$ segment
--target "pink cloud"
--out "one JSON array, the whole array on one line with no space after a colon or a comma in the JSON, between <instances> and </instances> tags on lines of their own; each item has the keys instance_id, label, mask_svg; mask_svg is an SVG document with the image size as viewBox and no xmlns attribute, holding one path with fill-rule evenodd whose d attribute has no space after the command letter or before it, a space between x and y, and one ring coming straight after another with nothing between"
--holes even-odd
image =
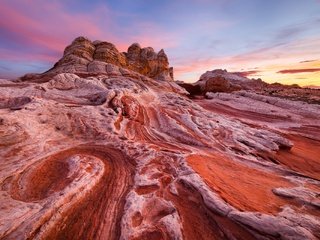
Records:
<instances>
[{"instance_id":1,"label":"pink cloud","mask_svg":"<svg viewBox=\"0 0 320 240\"><path fill-rule=\"evenodd\" d=\"M17 58L29 60L29 58L37 60L52 61L55 56L57 61L63 50L75 37L82 35L94 40L98 39L108 41L114 43L119 50L125 51L130 44L134 42L138 42L143 46L152 46L158 48L174 47L174 36L167 34L156 25L150 22L132 22L128 28L120 27L116 21L117 13L109 10L105 4L102 4L87 13L70 12L65 6L60 3L54 1L46 2L39 0L30 1L24 0L17 2L13 0L11 1L3 1L0 6L0 12L1 16L0 25L3 32L10 37L10 41L24 47L22 49L10 48L6 50L0 48L0 57L6 59L13 59ZM46 57L44 55L50 51L50 56ZM29 7L32 5L37 7Z\"/></svg>"},{"instance_id":2,"label":"pink cloud","mask_svg":"<svg viewBox=\"0 0 320 240\"><path fill-rule=\"evenodd\" d=\"M17 7L13 2L4 2L0 5L1 19L1 27L12 34L17 42L23 42L27 45L41 46L54 51L62 51L66 44L72 38L84 32L91 36L102 34L99 29L89 16L81 14L68 15L60 4L53 2L48 2L44 4L39 1L32 4L42 6L39 8L31 8L27 6L31 3L27 1L21 1ZM41 9L42 13L37 9Z\"/></svg>"},{"instance_id":3,"label":"pink cloud","mask_svg":"<svg viewBox=\"0 0 320 240\"><path fill-rule=\"evenodd\" d=\"M5 29L16 36L18 42L24 42L27 46L28 44L35 45L33 44L44 46L49 49L56 50L61 50L61 41L57 41L57 37L50 37L50 35L46 33L43 33L39 31L41 27L40 23L27 16L20 12L4 4L2 4L0 8L2 15L1 27Z\"/></svg>"},{"instance_id":4,"label":"pink cloud","mask_svg":"<svg viewBox=\"0 0 320 240\"><path fill-rule=\"evenodd\" d=\"M53 55L50 55L46 53L40 53L20 52L15 52L11 50L4 49L0 49L0 57L3 59L11 61L17 61L22 62L20 61L25 61L25 59L40 61L48 62L53 63L57 61L59 61L58 60L57 56ZM62 57L62 52L61 55Z\"/></svg>"}]
</instances>

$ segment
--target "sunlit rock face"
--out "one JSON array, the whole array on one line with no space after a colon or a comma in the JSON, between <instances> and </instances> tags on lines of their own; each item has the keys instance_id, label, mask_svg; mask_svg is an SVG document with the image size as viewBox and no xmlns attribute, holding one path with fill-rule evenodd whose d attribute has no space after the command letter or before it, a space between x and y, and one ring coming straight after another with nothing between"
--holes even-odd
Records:
<instances>
[{"instance_id":1,"label":"sunlit rock face","mask_svg":"<svg viewBox=\"0 0 320 240\"><path fill-rule=\"evenodd\" d=\"M188 92L166 77L172 76L164 51L156 54L151 48L143 49L137 44L133 44L126 53L119 53L113 44L78 38L65 50L63 58L48 72L41 74L30 74L15 82L0 81L0 239L222 239L320 239L320 204L319 200L320 184L320 130L319 105L262 95L251 91L238 91L230 93L215 93L208 91L205 98L192 100L187 97Z\"/></svg>"},{"instance_id":2,"label":"sunlit rock face","mask_svg":"<svg viewBox=\"0 0 320 240\"><path fill-rule=\"evenodd\" d=\"M65 48L63 56L46 74L52 73L52 74L69 72L67 73L106 73L110 75L110 68L115 68L108 65L110 64L136 72L151 78L158 80L166 80L168 81L173 80L173 69L169 65L168 57L162 48L157 54L152 47L143 48L136 42L129 47L127 52L119 52L117 48L111 43L103 41L96 41L92 42L88 39L83 37L77 37L70 45ZM24 76L24 80L28 79L28 76Z\"/></svg>"}]
</instances>

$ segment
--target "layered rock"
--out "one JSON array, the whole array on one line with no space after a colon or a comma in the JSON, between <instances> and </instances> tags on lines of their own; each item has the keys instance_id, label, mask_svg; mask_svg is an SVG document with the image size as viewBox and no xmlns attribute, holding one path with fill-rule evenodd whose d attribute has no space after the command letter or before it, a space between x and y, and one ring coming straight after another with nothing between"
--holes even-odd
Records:
<instances>
[{"instance_id":1,"label":"layered rock","mask_svg":"<svg viewBox=\"0 0 320 240\"><path fill-rule=\"evenodd\" d=\"M143 48L137 43L132 44L128 49L128 51L123 53L118 51L118 50L112 43L101 41L96 41L92 42L84 37L77 37L64 51L63 57L55 64L53 68L48 71L44 74L69 72L76 73L98 72L103 73L107 73L106 65L110 64L133 71L151 78L159 80L172 81L173 79L173 68L169 66L168 58L163 49L156 53L153 48L149 47Z\"/></svg>"},{"instance_id":2,"label":"layered rock","mask_svg":"<svg viewBox=\"0 0 320 240\"><path fill-rule=\"evenodd\" d=\"M137 44L132 45L126 54L117 52L112 44L93 42L80 38L67 48L63 58L48 72L38 75L27 75L22 83L0 81L0 239L211 239L318 239L320 230L319 198L320 185L319 138L318 133L320 129L319 106L245 91L226 93L207 93L207 99L189 99L182 88L172 81L159 81L149 77L171 69L161 67L167 60L163 53L156 54L149 48L144 50Z\"/></svg>"},{"instance_id":3,"label":"layered rock","mask_svg":"<svg viewBox=\"0 0 320 240\"><path fill-rule=\"evenodd\" d=\"M199 80L196 84L200 85L204 93L205 92L230 92L240 90L260 90L267 85L260 79L250 79L246 77L242 76L238 73L227 72L226 70L216 69L218 70L208 71L201 75Z\"/></svg>"},{"instance_id":4,"label":"layered rock","mask_svg":"<svg viewBox=\"0 0 320 240\"><path fill-rule=\"evenodd\" d=\"M241 76L241 74L236 72L228 72L225 70L219 69L215 69L217 70L208 71L200 76L200 80L192 84L182 84L186 89L189 88L189 89L200 88L200 94L204 94L208 92L230 92L242 90L254 90L256 91L264 89L268 84L264 82L260 79L250 79L246 77Z\"/></svg>"}]
</instances>

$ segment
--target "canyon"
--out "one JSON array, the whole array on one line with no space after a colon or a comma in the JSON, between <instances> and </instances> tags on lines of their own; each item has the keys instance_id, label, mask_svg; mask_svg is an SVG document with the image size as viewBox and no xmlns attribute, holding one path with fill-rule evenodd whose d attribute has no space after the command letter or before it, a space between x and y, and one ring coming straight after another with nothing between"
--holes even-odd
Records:
<instances>
[{"instance_id":1,"label":"canyon","mask_svg":"<svg viewBox=\"0 0 320 240\"><path fill-rule=\"evenodd\" d=\"M132 44L123 54L111 43L78 37L65 50L62 58L47 72L27 74L15 80L0 79L0 239L128 239L133 240L188 239L320 239L320 90L264 83L261 79L251 79L223 70L207 71L193 84L174 81L173 70L163 49L156 53L152 47L143 48L137 43Z\"/></svg>"}]
</instances>

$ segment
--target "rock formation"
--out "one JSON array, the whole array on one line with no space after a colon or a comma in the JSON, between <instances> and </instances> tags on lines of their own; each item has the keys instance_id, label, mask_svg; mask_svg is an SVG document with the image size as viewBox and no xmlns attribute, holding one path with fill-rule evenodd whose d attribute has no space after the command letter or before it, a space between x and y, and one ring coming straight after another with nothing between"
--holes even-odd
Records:
<instances>
[{"instance_id":1,"label":"rock formation","mask_svg":"<svg viewBox=\"0 0 320 240\"><path fill-rule=\"evenodd\" d=\"M172 81L173 79L173 68L169 66L168 58L163 49L156 53L153 48L149 47L143 48L137 43L132 44L128 49L128 52L120 53L113 44L108 42L98 41L91 42L91 41L83 37L77 37L64 51L63 57L54 65L54 67L45 73L37 76L36 77L40 78L49 74L64 73L66 72L71 73L79 73L86 74L84 73L106 74L110 75L110 71L114 71L114 74L117 74L117 70L114 66L120 67L129 70L133 71L154 79ZM23 79L27 80L30 76L26 75ZM33 74L31 78L36 78Z\"/></svg>"},{"instance_id":2,"label":"rock formation","mask_svg":"<svg viewBox=\"0 0 320 240\"><path fill-rule=\"evenodd\" d=\"M196 87L200 88L200 94L204 94L208 92L231 92L241 90L261 90L268 86L268 84L264 82L260 79L250 79L241 75L240 73L234 72L228 72L225 70L219 69L208 71L201 75L199 80L193 84L189 84L183 83L186 89L193 89ZM191 90L192 95L194 91Z\"/></svg>"},{"instance_id":3,"label":"rock formation","mask_svg":"<svg viewBox=\"0 0 320 240\"><path fill-rule=\"evenodd\" d=\"M320 239L320 163L319 159L320 145L320 130L319 105L245 91L214 93L209 90L213 83L208 84L207 98L193 100L187 97L187 91L173 81L167 58L162 50L157 54L150 48L141 48L137 43L130 46L127 53L121 53L110 43L77 38L65 51L63 56L53 68L42 74L28 74L14 82L0 81L0 239L234 239Z\"/></svg>"}]
</instances>

